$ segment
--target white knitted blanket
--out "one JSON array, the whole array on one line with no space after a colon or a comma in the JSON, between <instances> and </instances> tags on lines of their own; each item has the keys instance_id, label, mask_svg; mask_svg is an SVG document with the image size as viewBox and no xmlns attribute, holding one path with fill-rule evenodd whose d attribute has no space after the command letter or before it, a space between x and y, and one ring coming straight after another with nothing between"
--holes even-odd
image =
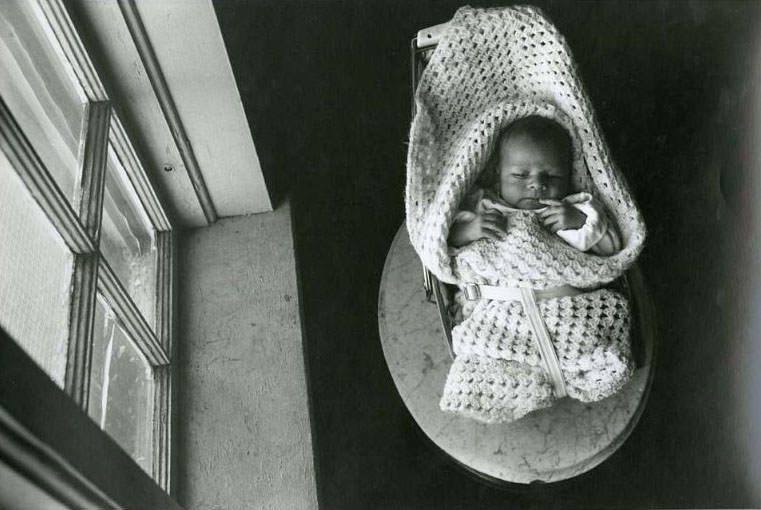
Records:
<instances>
[{"instance_id":1,"label":"white knitted blanket","mask_svg":"<svg viewBox=\"0 0 761 510\"><path fill-rule=\"evenodd\" d=\"M460 8L453 18L424 71L415 95L416 113L411 130L407 165L406 216L411 243L424 263L440 280L454 284L472 281L500 285L526 285L538 288L568 284L587 289L619 277L634 261L642 249L646 227L622 176L610 157L564 39L538 9L526 6L490 9ZM623 249L610 257L600 257L575 251L531 221L529 212L509 229L518 237L500 247L480 240L452 260L447 247L448 232L458 208L492 153L500 130L515 119L535 114L555 119L568 130L574 143L573 180L574 191L587 191L600 200L622 236ZM531 329L519 302L480 301L463 306L464 320L452 330L456 357L447 380L440 406L488 422L513 420L534 409L552 404L554 396L531 339ZM569 395L582 400L596 400L615 392L631 375L628 304L623 296L610 290L598 290L576 296L539 301L539 307L559 358ZM503 250L513 250L513 257L495 258Z\"/></svg>"},{"instance_id":2,"label":"white knitted blanket","mask_svg":"<svg viewBox=\"0 0 761 510\"><path fill-rule=\"evenodd\" d=\"M512 421L533 410L548 406L555 400L551 383L546 374L529 320L519 301L467 301L458 293L462 319L452 330L453 347L456 357L445 384L440 406L444 410L456 412L488 423ZM550 335L568 395L586 402L599 400L613 394L630 379L633 369L629 332L629 307L626 298L619 293L608 289L599 289L581 294L537 301L539 312ZM580 268L595 266L588 261L606 259L578 251L544 228L534 211L513 211L508 214L508 231L497 240L482 239L459 249L453 260L454 274L459 280L490 285L541 289L566 285L588 286L595 280L578 278ZM598 283L616 275L600 273Z\"/></svg>"},{"instance_id":3,"label":"white knitted blanket","mask_svg":"<svg viewBox=\"0 0 761 510\"><path fill-rule=\"evenodd\" d=\"M574 142L573 180L575 191L588 191L603 203L622 234L623 250L603 261L609 273L620 273L630 265L641 251L645 236L645 225L622 177L610 157L595 120L592 108L577 74L570 51L563 38L537 8L523 6L487 9L460 8L454 16L422 75L415 97L416 114L412 124L407 164L406 219L411 242L424 263L442 282L457 283L447 249L448 232L459 205L474 183L492 151L500 129L518 118L535 114L555 119L568 129ZM598 269L580 268L580 278Z\"/></svg>"}]
</instances>

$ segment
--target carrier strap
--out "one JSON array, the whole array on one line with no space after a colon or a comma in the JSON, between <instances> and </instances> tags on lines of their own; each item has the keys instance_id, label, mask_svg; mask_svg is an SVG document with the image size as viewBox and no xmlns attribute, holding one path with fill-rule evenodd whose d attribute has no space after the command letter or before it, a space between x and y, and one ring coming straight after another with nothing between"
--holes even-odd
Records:
<instances>
[{"instance_id":1,"label":"carrier strap","mask_svg":"<svg viewBox=\"0 0 761 510\"><path fill-rule=\"evenodd\" d=\"M535 290L531 288L513 287L502 287L474 284L465 284L464 289L465 296L469 300L485 299L507 301L521 301L525 313L531 325L536 346L543 362L544 368L552 383L556 397L561 398L567 395L564 381L558 358L545 323L542 318L536 303L537 299L547 299L555 297L578 295L584 291L571 286L564 286L547 289Z\"/></svg>"},{"instance_id":2,"label":"carrier strap","mask_svg":"<svg viewBox=\"0 0 761 510\"><path fill-rule=\"evenodd\" d=\"M528 288L520 288L521 300L524 310L531 324L536 343L548 374L553 383L556 396L560 398L567 395L565 385L556 352L550 338L549 333L539 311L536 301L534 289Z\"/></svg>"}]
</instances>

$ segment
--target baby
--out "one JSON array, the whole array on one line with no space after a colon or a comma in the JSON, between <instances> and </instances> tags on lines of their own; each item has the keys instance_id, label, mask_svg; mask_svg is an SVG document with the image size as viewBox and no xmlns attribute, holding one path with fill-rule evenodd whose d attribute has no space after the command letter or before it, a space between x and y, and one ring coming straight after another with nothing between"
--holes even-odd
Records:
<instances>
[{"instance_id":1,"label":"baby","mask_svg":"<svg viewBox=\"0 0 761 510\"><path fill-rule=\"evenodd\" d=\"M620 249L620 242L614 228L610 227L600 205L587 193L569 194L571 187L572 143L570 137L563 127L555 121L538 116L529 116L514 122L500 135L498 147L478 182L482 187L468 197L464 206L476 212L460 211L450 229L449 244L457 248L483 238L498 240L499 234L505 232L507 215L514 209L535 210L546 228L558 235L572 246L582 251L590 250L598 255L610 255Z\"/></svg>"},{"instance_id":2,"label":"baby","mask_svg":"<svg viewBox=\"0 0 761 510\"><path fill-rule=\"evenodd\" d=\"M454 352L457 356L448 376L440 407L489 423L513 421L533 410L551 405L557 398L567 395L583 401L596 401L615 393L630 377L633 370L631 359L628 304L623 294L598 286L593 277L579 278L587 257L603 257L613 255L622 248L617 230L599 202L586 192L572 193L573 141L564 127L553 120L534 115L514 121L499 136L496 149L473 190L465 199L451 226L448 239L454 272L465 285L455 298L460 308L452 334Z\"/></svg>"}]
</instances>

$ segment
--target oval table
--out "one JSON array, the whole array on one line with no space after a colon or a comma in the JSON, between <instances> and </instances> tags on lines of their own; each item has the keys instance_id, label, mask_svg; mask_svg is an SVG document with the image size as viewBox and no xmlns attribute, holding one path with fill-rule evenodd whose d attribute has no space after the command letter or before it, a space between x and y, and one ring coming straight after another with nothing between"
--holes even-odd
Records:
<instances>
[{"instance_id":1,"label":"oval table","mask_svg":"<svg viewBox=\"0 0 761 510\"><path fill-rule=\"evenodd\" d=\"M588 471L610 456L628 437L642 413L653 376L654 362L654 340L651 308L641 275L636 268L627 274L633 297L633 339L643 343L644 356L631 381L615 395L596 403L584 403L568 398L562 399L551 408L536 411L513 423L488 425L441 411L438 406L447 373L452 362L436 305L426 300L421 262L410 244L404 224L396 234L384 266L379 295L379 330L386 362L402 400L423 432L436 446L459 464L487 480L501 484L561 481Z\"/></svg>"}]
</instances>

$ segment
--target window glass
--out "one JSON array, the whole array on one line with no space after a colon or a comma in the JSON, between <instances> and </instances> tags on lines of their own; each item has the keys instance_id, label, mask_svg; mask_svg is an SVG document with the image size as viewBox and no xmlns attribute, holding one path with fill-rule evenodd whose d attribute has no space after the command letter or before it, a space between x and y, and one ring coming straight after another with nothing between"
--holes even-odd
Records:
<instances>
[{"instance_id":1,"label":"window glass","mask_svg":"<svg viewBox=\"0 0 761 510\"><path fill-rule=\"evenodd\" d=\"M109 152L105 186L103 214L100 247L107 261L151 327L155 329L155 318L157 255L155 240L155 233L131 185L128 181L125 172L110 146Z\"/></svg>"},{"instance_id":2,"label":"window glass","mask_svg":"<svg viewBox=\"0 0 761 510\"><path fill-rule=\"evenodd\" d=\"M61 388L64 382L68 331L70 285L73 266L73 257L47 218L31 196L12 167L4 152L0 151L0 324Z\"/></svg>"},{"instance_id":3,"label":"window glass","mask_svg":"<svg viewBox=\"0 0 761 510\"><path fill-rule=\"evenodd\" d=\"M3 1L0 10L0 60L2 67L0 74L0 94L13 115L58 186L70 202L74 203L79 174L78 157L86 97L64 64L65 60L49 42L43 23L37 16L35 2L21 1Z\"/></svg>"},{"instance_id":4,"label":"window glass","mask_svg":"<svg viewBox=\"0 0 761 510\"><path fill-rule=\"evenodd\" d=\"M94 328L94 337L88 414L105 431L150 475L152 467L152 429L154 384L151 366L138 350L132 340L124 330L111 308L106 303L102 296L98 295Z\"/></svg>"}]
</instances>

